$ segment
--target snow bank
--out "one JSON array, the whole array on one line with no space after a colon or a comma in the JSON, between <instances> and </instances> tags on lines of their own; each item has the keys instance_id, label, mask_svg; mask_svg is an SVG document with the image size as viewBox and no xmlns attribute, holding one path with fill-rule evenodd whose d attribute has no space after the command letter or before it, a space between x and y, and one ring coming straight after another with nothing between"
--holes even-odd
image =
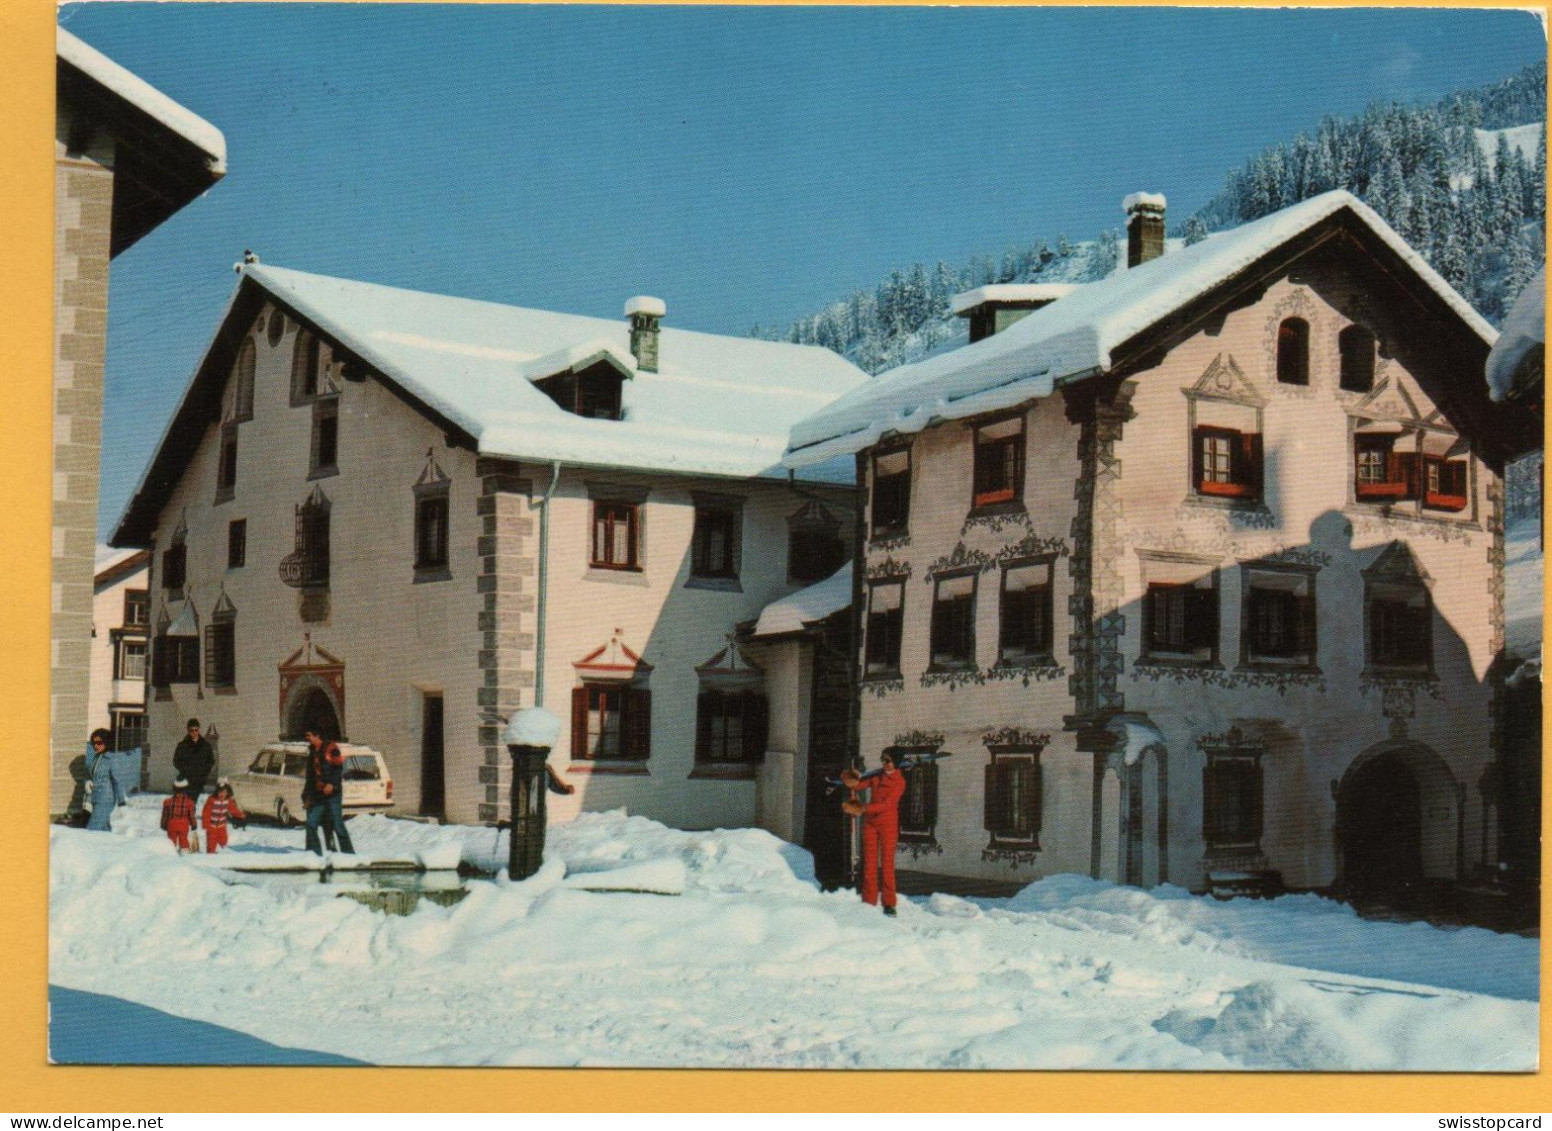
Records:
<instances>
[{"instance_id":1,"label":"snow bank","mask_svg":"<svg viewBox=\"0 0 1552 1131\"><path fill-rule=\"evenodd\" d=\"M1505 650L1511 658L1526 659L1540 654L1542 639L1543 604L1543 553L1540 536L1540 517L1533 516L1514 522L1505 532Z\"/></svg>"},{"instance_id":2,"label":"snow bank","mask_svg":"<svg viewBox=\"0 0 1552 1131\"><path fill-rule=\"evenodd\" d=\"M1309 897L1222 904L1166 887L1150 893L1068 876L1041 881L1010 900L903 900L898 920L813 884L807 854L759 830L678 831L622 812L591 814L550 830L545 867L524 882L472 881L462 902L395 917L376 913L316 882L230 882L209 861L177 856L154 826L155 798L138 798L111 834L52 829L50 982L245 1032L269 1044L388 1064L1221 1069L1530 1070L1537 1060L1536 941L1510 936L1361 921L1341 906ZM439 851L479 864L505 857L505 833L363 816L351 828L363 856ZM234 832L234 849L216 862L299 857L300 831L253 827Z\"/></svg>"}]
</instances>

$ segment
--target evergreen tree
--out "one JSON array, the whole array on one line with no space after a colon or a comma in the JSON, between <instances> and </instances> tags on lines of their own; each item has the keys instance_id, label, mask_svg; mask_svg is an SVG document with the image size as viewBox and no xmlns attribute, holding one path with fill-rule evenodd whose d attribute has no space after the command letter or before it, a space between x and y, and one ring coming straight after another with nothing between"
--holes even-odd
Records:
<instances>
[{"instance_id":1,"label":"evergreen tree","mask_svg":"<svg viewBox=\"0 0 1552 1131\"><path fill-rule=\"evenodd\" d=\"M1199 215L1192 215L1186 222L1183 229L1184 243L1189 246L1199 243L1206 239L1209 233L1206 225Z\"/></svg>"}]
</instances>

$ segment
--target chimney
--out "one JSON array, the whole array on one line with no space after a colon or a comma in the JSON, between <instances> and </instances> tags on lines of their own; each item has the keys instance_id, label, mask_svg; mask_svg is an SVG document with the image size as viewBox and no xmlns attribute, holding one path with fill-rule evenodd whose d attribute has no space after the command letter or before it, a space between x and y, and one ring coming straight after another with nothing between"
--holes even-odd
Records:
<instances>
[{"instance_id":1,"label":"chimney","mask_svg":"<svg viewBox=\"0 0 1552 1131\"><path fill-rule=\"evenodd\" d=\"M630 349L636 360L638 370L645 372L658 372L660 321L666 313L666 304L659 298L643 295L630 298L625 304L624 311L630 322Z\"/></svg>"},{"instance_id":2,"label":"chimney","mask_svg":"<svg viewBox=\"0 0 1552 1131\"><path fill-rule=\"evenodd\" d=\"M1127 216L1128 267L1131 268L1161 256L1165 250L1165 220L1166 198L1163 194L1133 193L1124 199L1123 208Z\"/></svg>"}]
</instances>

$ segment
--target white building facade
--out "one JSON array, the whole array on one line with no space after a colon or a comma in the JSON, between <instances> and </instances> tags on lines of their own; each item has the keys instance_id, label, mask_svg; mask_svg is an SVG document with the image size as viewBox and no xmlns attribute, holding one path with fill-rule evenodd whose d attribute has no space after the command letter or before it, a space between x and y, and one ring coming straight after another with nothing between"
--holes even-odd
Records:
<instances>
[{"instance_id":1,"label":"white building facade","mask_svg":"<svg viewBox=\"0 0 1552 1131\"><path fill-rule=\"evenodd\" d=\"M763 675L728 638L772 601L832 573L845 559L854 522L851 461L793 478L779 463L787 428L796 417L864 380L862 373L828 351L661 329L662 303L633 299L628 324L423 294L248 264L228 314L115 537L116 544L154 546L150 731L152 784L166 785L172 750L189 715L219 729L220 772L244 767L259 746L316 724L385 752L394 778L397 811L468 823L505 819L511 767L499 733L512 711L541 702L569 723L551 762L578 790L551 803L554 816L619 806L684 827L753 824L769 716Z\"/></svg>"}]
</instances>

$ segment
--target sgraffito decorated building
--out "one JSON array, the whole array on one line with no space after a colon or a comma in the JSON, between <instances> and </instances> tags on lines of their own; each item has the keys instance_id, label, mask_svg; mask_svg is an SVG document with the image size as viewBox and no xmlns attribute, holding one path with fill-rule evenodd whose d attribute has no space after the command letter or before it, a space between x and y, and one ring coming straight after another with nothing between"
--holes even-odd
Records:
<instances>
[{"instance_id":1,"label":"sgraffito decorated building","mask_svg":"<svg viewBox=\"0 0 1552 1131\"><path fill-rule=\"evenodd\" d=\"M795 468L853 455L866 496L855 579L861 752L871 765L885 746L951 753L915 774L902 809L902 866L962 876L1029 880L1059 872L1221 891L1343 887L1351 892L1458 884L1491 873L1498 861L1497 755L1501 702L1504 425L1480 378L1495 332L1366 205L1338 191L1165 254L1163 197L1129 196L1127 269L1064 293L998 287L962 296L955 308L971 319L971 344L880 375L795 426L787 460Z\"/></svg>"}]
</instances>

